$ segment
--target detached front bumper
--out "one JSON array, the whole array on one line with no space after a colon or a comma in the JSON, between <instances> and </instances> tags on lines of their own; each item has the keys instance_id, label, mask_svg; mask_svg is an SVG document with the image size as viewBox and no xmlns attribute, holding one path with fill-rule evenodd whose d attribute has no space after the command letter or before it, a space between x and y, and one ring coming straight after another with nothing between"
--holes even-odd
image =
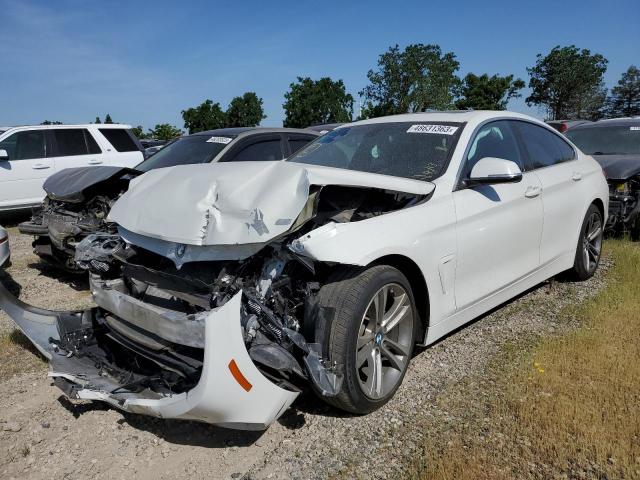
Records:
<instances>
[{"instance_id":1,"label":"detached front bumper","mask_svg":"<svg viewBox=\"0 0 640 480\"><path fill-rule=\"evenodd\" d=\"M256 430L265 429L283 413L297 397L298 393L283 389L271 382L257 369L246 350L243 338L240 315L242 292L238 293L223 306L213 310L206 316L202 369L200 377L194 388L181 393L160 393L147 389L137 392L131 391L126 383L104 374L90 357L69 355L58 350L62 333L69 335L68 325L87 325L86 319L94 315L97 309L80 312L54 312L30 306L16 298L0 284L0 305L38 349L50 362L50 377L71 398L104 401L121 410L164 418L172 418L194 420L237 429ZM82 328L70 333L82 337Z\"/></svg>"}]
</instances>

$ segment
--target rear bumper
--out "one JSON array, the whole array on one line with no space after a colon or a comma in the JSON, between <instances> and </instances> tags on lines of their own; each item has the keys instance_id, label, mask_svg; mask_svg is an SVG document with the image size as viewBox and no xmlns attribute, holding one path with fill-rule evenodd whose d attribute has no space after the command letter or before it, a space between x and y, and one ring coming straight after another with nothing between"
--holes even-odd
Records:
<instances>
[{"instance_id":1,"label":"rear bumper","mask_svg":"<svg viewBox=\"0 0 640 480\"><path fill-rule=\"evenodd\" d=\"M58 352L56 346L60 341L62 323L77 322L91 315L96 309L83 312L54 312L30 306L16 298L0 284L0 306L14 321L18 327L50 362L50 377L71 398L106 402L123 411L160 417L195 420L231 428L254 430L265 429L283 413L297 397L298 393L283 389L268 380L254 365L245 347L240 320L241 291L223 306L210 311L205 320L203 363L201 374L195 387L182 393L158 393L147 389L141 392L129 391L125 383L104 375L90 358Z\"/></svg>"}]
</instances>

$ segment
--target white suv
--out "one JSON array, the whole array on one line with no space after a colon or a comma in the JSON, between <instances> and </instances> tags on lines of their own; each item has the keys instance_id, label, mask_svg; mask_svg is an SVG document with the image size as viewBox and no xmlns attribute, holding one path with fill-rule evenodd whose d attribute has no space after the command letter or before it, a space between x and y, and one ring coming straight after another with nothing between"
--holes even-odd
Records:
<instances>
[{"instance_id":1,"label":"white suv","mask_svg":"<svg viewBox=\"0 0 640 480\"><path fill-rule=\"evenodd\" d=\"M40 204L45 195L42 186L47 177L58 171L68 168L95 165L107 165L127 167L133 167L143 160L142 148L128 125L112 124L90 124L86 125L51 125L14 127L0 130L0 211L24 208Z\"/></svg>"}]
</instances>

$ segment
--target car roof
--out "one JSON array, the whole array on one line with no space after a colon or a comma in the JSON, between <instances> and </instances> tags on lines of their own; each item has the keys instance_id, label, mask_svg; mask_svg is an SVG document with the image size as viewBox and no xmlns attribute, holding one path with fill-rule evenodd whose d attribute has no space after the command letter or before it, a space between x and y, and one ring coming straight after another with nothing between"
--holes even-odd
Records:
<instances>
[{"instance_id":1,"label":"car roof","mask_svg":"<svg viewBox=\"0 0 640 480\"><path fill-rule=\"evenodd\" d=\"M26 128L31 129L58 129L81 128L86 128L93 127L103 129L132 129L131 125L125 124L93 124L67 124L45 125L23 125L8 127L4 127L0 128L1 129L5 129L7 131L15 129L22 129Z\"/></svg>"},{"instance_id":2,"label":"car roof","mask_svg":"<svg viewBox=\"0 0 640 480\"><path fill-rule=\"evenodd\" d=\"M190 136L200 135L215 136L238 136L243 134L266 133L300 133L310 135L318 134L318 133L304 129L299 129L280 127L234 127L232 128L227 128L217 129L199 132L189 135Z\"/></svg>"},{"instance_id":3,"label":"car roof","mask_svg":"<svg viewBox=\"0 0 640 480\"><path fill-rule=\"evenodd\" d=\"M511 118L531 121L542 125L546 125L542 121L528 115L509 111L491 111L487 110L467 111L450 110L452 111L434 111L394 115L363 120L348 124L344 126L373 124L378 123L407 122L452 122L461 123L465 122L477 124L493 118Z\"/></svg>"},{"instance_id":4,"label":"car roof","mask_svg":"<svg viewBox=\"0 0 640 480\"><path fill-rule=\"evenodd\" d=\"M572 130L584 129L589 128L607 127L616 126L636 126L640 125L640 117L626 117L624 118L617 118L600 120L596 122L582 124L571 129Z\"/></svg>"}]
</instances>

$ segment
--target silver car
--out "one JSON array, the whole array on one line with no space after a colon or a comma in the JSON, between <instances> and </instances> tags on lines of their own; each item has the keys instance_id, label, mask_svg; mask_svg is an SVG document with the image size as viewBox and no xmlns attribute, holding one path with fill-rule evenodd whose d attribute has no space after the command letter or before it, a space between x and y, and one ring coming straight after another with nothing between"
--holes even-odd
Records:
<instances>
[{"instance_id":1,"label":"silver car","mask_svg":"<svg viewBox=\"0 0 640 480\"><path fill-rule=\"evenodd\" d=\"M10 257L9 240L8 236L8 232L0 225L0 267L4 266L8 261Z\"/></svg>"}]
</instances>

